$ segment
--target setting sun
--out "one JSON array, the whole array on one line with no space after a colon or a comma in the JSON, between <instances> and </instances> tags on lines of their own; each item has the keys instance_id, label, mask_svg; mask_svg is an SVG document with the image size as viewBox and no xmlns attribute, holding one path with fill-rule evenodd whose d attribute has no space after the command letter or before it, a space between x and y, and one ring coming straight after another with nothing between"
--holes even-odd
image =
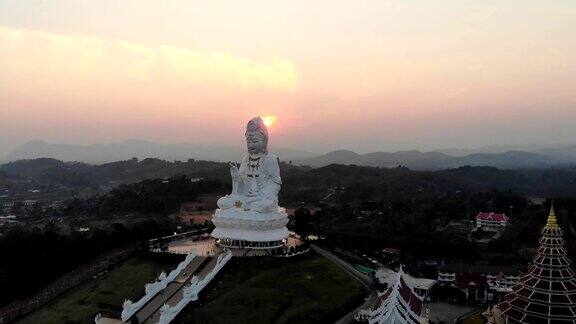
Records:
<instances>
[{"instance_id":1,"label":"setting sun","mask_svg":"<svg viewBox=\"0 0 576 324\"><path fill-rule=\"evenodd\" d=\"M262 117L262 119L266 127L270 127L272 125L276 122L277 118L276 116L264 116L266 117Z\"/></svg>"}]
</instances>

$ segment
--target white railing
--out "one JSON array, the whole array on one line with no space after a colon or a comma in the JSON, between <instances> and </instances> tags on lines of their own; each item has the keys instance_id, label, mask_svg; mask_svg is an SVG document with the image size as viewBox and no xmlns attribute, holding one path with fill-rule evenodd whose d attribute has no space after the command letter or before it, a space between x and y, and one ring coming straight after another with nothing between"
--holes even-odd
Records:
<instances>
[{"instance_id":1,"label":"white railing","mask_svg":"<svg viewBox=\"0 0 576 324\"><path fill-rule=\"evenodd\" d=\"M232 257L232 251L228 251L219 255L215 266L201 281L196 275L191 279L190 284L183 288L183 297L176 305L172 306L165 304L160 308L160 315L159 324L166 324L170 323L187 304L198 299L198 295L200 292L216 275Z\"/></svg>"},{"instance_id":2,"label":"white railing","mask_svg":"<svg viewBox=\"0 0 576 324\"><path fill-rule=\"evenodd\" d=\"M165 272L162 272L158 278L159 280L153 283L145 284L145 295L141 299L136 302L132 302L132 301L128 299L124 301L123 306L121 317L123 322L128 321L130 317L134 315L137 311L149 301L157 294L161 291L166 288L168 284L174 280L182 271L185 268L189 265L192 260L196 257L196 253L193 251L186 256L185 260L180 263L177 268L171 271L167 276Z\"/></svg>"}]
</instances>

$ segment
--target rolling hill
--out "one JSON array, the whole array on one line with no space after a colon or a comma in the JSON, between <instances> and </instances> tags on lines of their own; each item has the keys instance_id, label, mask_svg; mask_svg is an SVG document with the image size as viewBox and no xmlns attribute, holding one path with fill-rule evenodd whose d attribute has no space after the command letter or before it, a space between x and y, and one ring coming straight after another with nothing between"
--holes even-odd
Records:
<instances>
[{"instance_id":1,"label":"rolling hill","mask_svg":"<svg viewBox=\"0 0 576 324\"><path fill-rule=\"evenodd\" d=\"M150 158L156 158L171 161L186 161L190 159L214 161L239 161L246 152L243 147L197 145L184 143L180 144L163 144L140 140L129 140L117 143L88 145L52 144L38 140L27 143L17 148L1 159L7 162L26 159L51 158L68 162L75 161L96 164L126 160L133 158L143 159ZM288 148L276 148L272 151L283 161L302 159L314 156L314 153Z\"/></svg>"},{"instance_id":2,"label":"rolling hill","mask_svg":"<svg viewBox=\"0 0 576 324\"><path fill-rule=\"evenodd\" d=\"M525 168L543 168L566 165L576 164L576 154L571 155L567 153L562 155L557 152L553 154L543 154L521 151L509 151L501 153L478 153L461 156L453 156L439 152L401 151L393 153L383 152L376 152L364 154L359 154L352 151L339 150L322 155L297 161L297 164L315 167L320 167L332 164L340 164L382 167L390 167L403 166L417 170L436 170L454 168L465 166L489 166L508 169Z\"/></svg>"}]
</instances>

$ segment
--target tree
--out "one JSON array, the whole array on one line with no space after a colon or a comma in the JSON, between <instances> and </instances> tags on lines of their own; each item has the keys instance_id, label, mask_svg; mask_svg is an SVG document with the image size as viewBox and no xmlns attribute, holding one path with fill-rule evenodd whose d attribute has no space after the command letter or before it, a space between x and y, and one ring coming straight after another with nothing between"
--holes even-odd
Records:
<instances>
[{"instance_id":1,"label":"tree","mask_svg":"<svg viewBox=\"0 0 576 324\"><path fill-rule=\"evenodd\" d=\"M294 212L295 224L295 231L300 234L305 234L309 232L310 230L310 223L309 225L311 215L309 210L302 207L300 207Z\"/></svg>"}]
</instances>

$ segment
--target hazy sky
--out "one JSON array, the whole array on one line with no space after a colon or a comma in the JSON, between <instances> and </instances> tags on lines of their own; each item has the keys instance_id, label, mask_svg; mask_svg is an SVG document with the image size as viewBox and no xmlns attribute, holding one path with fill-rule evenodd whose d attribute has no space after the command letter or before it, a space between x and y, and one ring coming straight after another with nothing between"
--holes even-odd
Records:
<instances>
[{"instance_id":1,"label":"hazy sky","mask_svg":"<svg viewBox=\"0 0 576 324\"><path fill-rule=\"evenodd\" d=\"M238 145L242 139L245 122L254 115L274 115L279 118L272 128L271 144L317 151L345 148L358 151L471 147L488 144L576 143L576 2L572 0L458 0L292 1L88 0L0 0L0 154L31 139L43 139L49 142L85 144L140 139L169 143L178 142Z\"/></svg>"}]
</instances>

